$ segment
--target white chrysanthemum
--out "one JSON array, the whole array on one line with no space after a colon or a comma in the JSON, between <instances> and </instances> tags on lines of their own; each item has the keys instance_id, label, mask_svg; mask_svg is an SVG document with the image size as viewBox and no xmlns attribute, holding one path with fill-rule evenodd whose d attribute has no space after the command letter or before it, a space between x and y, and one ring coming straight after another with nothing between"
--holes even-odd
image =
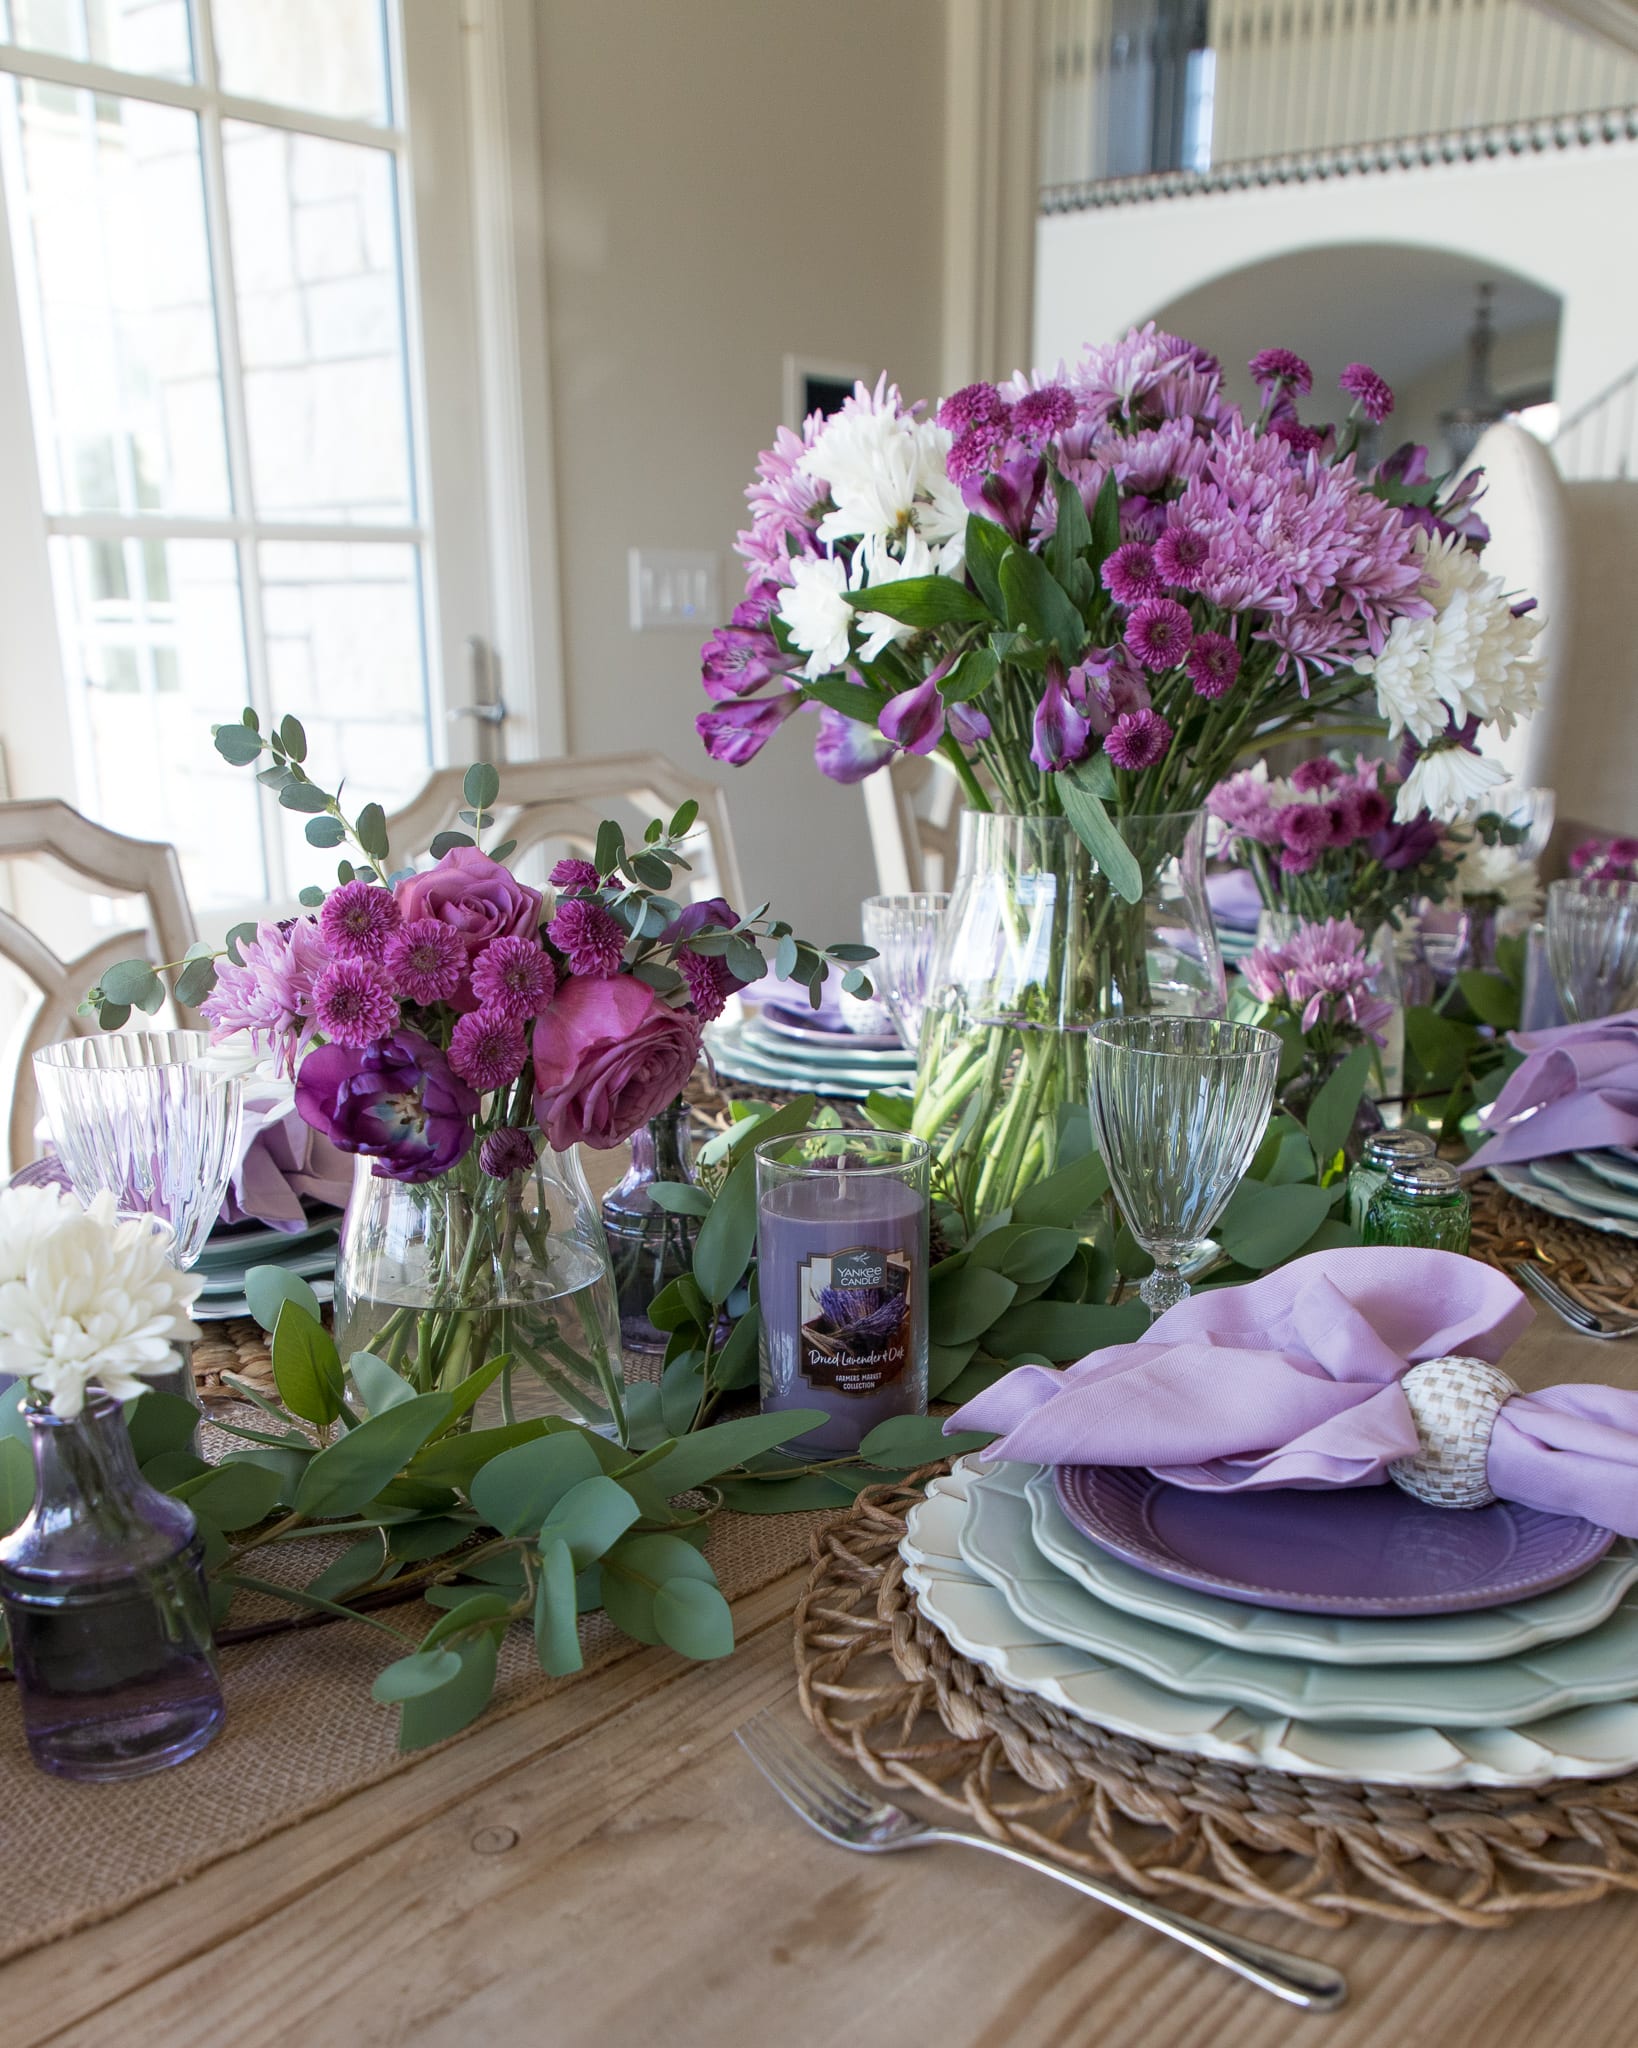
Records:
<instances>
[{"instance_id":1,"label":"white chrysanthemum","mask_svg":"<svg viewBox=\"0 0 1638 2048\"><path fill-rule=\"evenodd\" d=\"M1360 660L1359 669L1374 679L1378 703L1394 737L1407 730L1424 743L1471 716L1495 727L1504 738L1537 703L1538 667L1533 645L1543 626L1534 614L1515 616L1499 578L1487 576L1477 555L1458 539L1417 534L1415 543L1425 559L1423 590L1436 607L1430 618L1396 618L1381 655Z\"/></svg>"},{"instance_id":2,"label":"white chrysanthemum","mask_svg":"<svg viewBox=\"0 0 1638 2048\"><path fill-rule=\"evenodd\" d=\"M827 485L833 508L819 521L818 538L828 544L851 539L897 546L919 532L933 552L925 573L961 574L967 513L959 488L949 480L946 463L953 436L947 430L904 411L898 389L881 379L872 392L860 384L797 465Z\"/></svg>"},{"instance_id":3,"label":"white chrysanthemum","mask_svg":"<svg viewBox=\"0 0 1638 2048\"><path fill-rule=\"evenodd\" d=\"M810 656L801 673L815 679L846 665L850 650L849 632L855 615L847 601L848 571L844 563L831 557L811 558L796 557L791 562L792 584L783 592L777 609L796 647Z\"/></svg>"},{"instance_id":4,"label":"white chrysanthemum","mask_svg":"<svg viewBox=\"0 0 1638 2048\"><path fill-rule=\"evenodd\" d=\"M895 557L880 540L868 540L862 544L854 560L855 582L866 588L933 573L933 561L930 549L917 532L907 534L902 558ZM919 629L880 612L866 612L859 616L860 629L866 636L860 651L864 660L873 662L888 645L909 641Z\"/></svg>"},{"instance_id":5,"label":"white chrysanthemum","mask_svg":"<svg viewBox=\"0 0 1638 2048\"><path fill-rule=\"evenodd\" d=\"M1535 863L1523 855L1518 847L1489 843L1475 836L1459 848L1455 884L1462 901L1496 909L1509 924L1527 924L1540 909L1541 891Z\"/></svg>"},{"instance_id":6,"label":"white chrysanthemum","mask_svg":"<svg viewBox=\"0 0 1638 2048\"><path fill-rule=\"evenodd\" d=\"M111 1194L101 1193L86 1210L63 1190L20 1188L0 1192L0 1370L27 1381L58 1415L71 1420L81 1413L88 1385L95 1383L122 1402L145 1391L147 1375L172 1366L172 1347L200 1335L187 1312L202 1283L169 1262L170 1238L142 1219L119 1223Z\"/></svg>"},{"instance_id":7,"label":"white chrysanthemum","mask_svg":"<svg viewBox=\"0 0 1638 2048\"><path fill-rule=\"evenodd\" d=\"M1436 747L1418 757L1399 790L1395 810L1396 819L1409 823L1423 808L1438 820L1454 820L1479 794L1508 780L1507 771L1497 762L1471 752L1458 745Z\"/></svg>"}]
</instances>

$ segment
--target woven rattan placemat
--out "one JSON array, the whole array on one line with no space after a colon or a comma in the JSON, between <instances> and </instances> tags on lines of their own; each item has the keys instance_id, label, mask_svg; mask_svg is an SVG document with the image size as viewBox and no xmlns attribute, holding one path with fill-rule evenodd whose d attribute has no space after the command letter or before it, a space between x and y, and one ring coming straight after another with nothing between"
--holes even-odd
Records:
<instances>
[{"instance_id":1,"label":"woven rattan placemat","mask_svg":"<svg viewBox=\"0 0 1638 2048\"><path fill-rule=\"evenodd\" d=\"M1570 1908L1617 1890L1638 1891L1638 1776L1512 1792L1473 1789L1434 1793L1250 1771L1151 1748L1005 1687L960 1653L917 1611L897 1549L918 1485L876 1488L813 1537L814 1565L796 1614L795 1649L801 1701L814 1727L862 1773L968 1824L1153 1896L1168 1893L1278 1910L1315 1925L1339 1926L1356 1914L1415 1924L1497 1928L1525 1911Z\"/></svg>"},{"instance_id":2,"label":"woven rattan placemat","mask_svg":"<svg viewBox=\"0 0 1638 2048\"><path fill-rule=\"evenodd\" d=\"M1638 1240L1559 1218L1513 1196L1485 1172L1468 1181L1472 1205L1472 1254L1505 1271L1520 1260L1541 1261L1566 1288L1596 1310L1638 1309Z\"/></svg>"}]
</instances>

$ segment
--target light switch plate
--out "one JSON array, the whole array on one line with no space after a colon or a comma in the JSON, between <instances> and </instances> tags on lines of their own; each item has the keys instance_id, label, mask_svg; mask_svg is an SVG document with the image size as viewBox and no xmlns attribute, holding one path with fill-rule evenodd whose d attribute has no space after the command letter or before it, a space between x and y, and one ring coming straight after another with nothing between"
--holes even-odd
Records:
<instances>
[{"instance_id":1,"label":"light switch plate","mask_svg":"<svg viewBox=\"0 0 1638 2048\"><path fill-rule=\"evenodd\" d=\"M719 556L713 551L632 548L628 554L630 628L635 632L669 628L708 629L721 621Z\"/></svg>"}]
</instances>

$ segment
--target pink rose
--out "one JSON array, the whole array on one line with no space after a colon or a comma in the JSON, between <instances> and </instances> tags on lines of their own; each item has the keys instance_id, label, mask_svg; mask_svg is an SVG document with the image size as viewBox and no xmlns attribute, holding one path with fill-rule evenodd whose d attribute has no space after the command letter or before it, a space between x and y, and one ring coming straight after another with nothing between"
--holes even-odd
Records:
<instances>
[{"instance_id":1,"label":"pink rose","mask_svg":"<svg viewBox=\"0 0 1638 2048\"><path fill-rule=\"evenodd\" d=\"M653 989L627 975L610 978L575 977L567 981L535 1025L533 1041L537 1117L554 1149L564 1150L578 1142L603 1150L620 1143L678 1095L692 1071L700 1050L700 1023L690 1011L667 1008Z\"/></svg>"},{"instance_id":2,"label":"pink rose","mask_svg":"<svg viewBox=\"0 0 1638 2048\"><path fill-rule=\"evenodd\" d=\"M455 1009L466 1013L479 1007L470 987L470 965L479 951L497 937L518 936L536 940L542 911L542 894L518 881L506 868L475 847L456 847L447 852L433 869L398 882L394 893L404 923L431 917L457 934L466 950L468 971L450 1002Z\"/></svg>"}]
</instances>

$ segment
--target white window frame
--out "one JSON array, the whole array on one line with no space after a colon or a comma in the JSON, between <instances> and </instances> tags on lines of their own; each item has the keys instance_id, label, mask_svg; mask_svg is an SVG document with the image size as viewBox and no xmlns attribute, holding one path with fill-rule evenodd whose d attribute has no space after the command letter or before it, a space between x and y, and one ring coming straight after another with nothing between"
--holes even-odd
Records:
<instances>
[{"instance_id":1,"label":"white window frame","mask_svg":"<svg viewBox=\"0 0 1638 2048\"><path fill-rule=\"evenodd\" d=\"M0 204L0 446L13 452L0 471L0 725L11 795L75 795L68 684L46 550L49 536L229 539L237 546L250 701L269 711L258 541L413 541L419 548L431 764L564 750L563 685L553 517L539 150L534 118L534 23L528 0L406 0L388 8L391 124L307 112L220 91L207 0L189 0L197 78L188 84L0 44L0 70L65 86L181 107L199 118L232 507L223 517L45 513L35 448L17 281L4 206ZM386 525L281 520L254 514L219 127L234 119L388 151L395 161L411 435L412 517ZM282 865L272 800L263 792L263 828L275 890ZM505 694L505 725L484 716Z\"/></svg>"}]
</instances>

